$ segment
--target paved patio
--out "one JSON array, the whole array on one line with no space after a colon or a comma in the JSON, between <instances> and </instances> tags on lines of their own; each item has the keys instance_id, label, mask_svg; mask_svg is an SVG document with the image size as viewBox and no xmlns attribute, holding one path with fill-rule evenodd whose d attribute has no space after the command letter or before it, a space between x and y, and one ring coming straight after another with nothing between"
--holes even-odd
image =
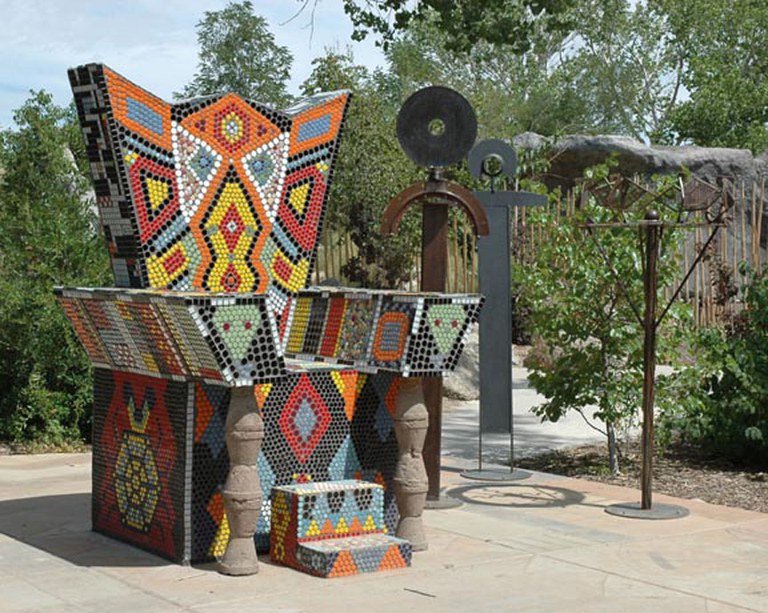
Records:
<instances>
[{"instance_id":1,"label":"paved patio","mask_svg":"<svg viewBox=\"0 0 768 613\"><path fill-rule=\"evenodd\" d=\"M245 578L221 577L211 566L181 567L90 531L90 455L78 454L0 457L0 611L140 611L144 613L180 611L210 612L305 611L644 611L768 611L768 515L656 495L655 501L685 504L692 512L686 519L652 522L615 518L602 510L609 503L638 501L638 491L542 474L511 484L486 484L461 479L460 468L473 465L472 404L449 404L446 414L446 449L444 455L444 484L466 504L459 509L424 512L430 550L415 555L412 569L324 581L271 563L263 556L260 574ZM529 426L539 445L561 445L562 429ZM502 439L491 445L502 454Z\"/></svg>"}]
</instances>

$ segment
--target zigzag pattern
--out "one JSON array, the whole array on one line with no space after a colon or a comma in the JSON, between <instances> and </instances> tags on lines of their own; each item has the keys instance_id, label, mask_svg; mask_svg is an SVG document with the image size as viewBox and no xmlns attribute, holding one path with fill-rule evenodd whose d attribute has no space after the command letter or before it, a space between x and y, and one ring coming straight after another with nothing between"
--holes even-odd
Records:
<instances>
[{"instance_id":1,"label":"zigzag pattern","mask_svg":"<svg viewBox=\"0 0 768 613\"><path fill-rule=\"evenodd\" d=\"M272 507L270 555L272 560L318 576L335 577L410 566L412 549L408 542L388 535L383 519L383 488L376 484L354 480L319 482L276 487L272 490Z\"/></svg>"}]
</instances>

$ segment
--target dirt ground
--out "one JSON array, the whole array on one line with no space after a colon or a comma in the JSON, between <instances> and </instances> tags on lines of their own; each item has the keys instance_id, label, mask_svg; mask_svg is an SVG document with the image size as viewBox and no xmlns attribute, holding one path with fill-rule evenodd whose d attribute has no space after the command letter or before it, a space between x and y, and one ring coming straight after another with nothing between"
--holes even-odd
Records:
<instances>
[{"instance_id":1,"label":"dirt ground","mask_svg":"<svg viewBox=\"0 0 768 613\"><path fill-rule=\"evenodd\" d=\"M653 480L653 491L682 498L697 499L711 503L768 513L768 472L736 466L726 461L704 457L692 449L679 445L672 445L664 451L657 451L654 461ZM617 477L612 477L608 467L607 445L590 445L559 450L519 460L517 467L638 488L640 487L641 456L638 440L622 445L621 474Z\"/></svg>"}]
</instances>

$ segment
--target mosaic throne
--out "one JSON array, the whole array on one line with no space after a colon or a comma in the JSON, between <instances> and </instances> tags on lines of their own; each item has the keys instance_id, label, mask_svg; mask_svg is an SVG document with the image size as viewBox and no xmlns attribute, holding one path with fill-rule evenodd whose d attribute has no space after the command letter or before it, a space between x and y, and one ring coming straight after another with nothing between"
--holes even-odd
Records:
<instances>
[{"instance_id":1,"label":"mosaic throne","mask_svg":"<svg viewBox=\"0 0 768 613\"><path fill-rule=\"evenodd\" d=\"M68 71L84 133L98 205L115 278L116 288L57 288L58 297L94 365L92 528L181 563L206 562L223 554L231 534L221 491L231 469L224 428L233 398L245 393L264 422L264 439L257 462L263 500L254 539L260 552L269 548L270 491L274 485L353 478L375 481L386 487L385 514L391 529L398 517L391 485L399 454L392 420L402 378L445 374L454 368L471 323L477 319L480 297L338 289L308 288L349 92L324 93L307 98L282 111L228 93L175 103L165 103L101 64L90 64Z\"/></svg>"}]
</instances>

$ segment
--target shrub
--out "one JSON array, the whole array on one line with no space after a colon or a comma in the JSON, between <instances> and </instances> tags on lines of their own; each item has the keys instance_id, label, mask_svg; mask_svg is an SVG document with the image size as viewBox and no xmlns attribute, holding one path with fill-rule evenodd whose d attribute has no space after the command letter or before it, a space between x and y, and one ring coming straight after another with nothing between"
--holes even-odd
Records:
<instances>
[{"instance_id":1,"label":"shrub","mask_svg":"<svg viewBox=\"0 0 768 613\"><path fill-rule=\"evenodd\" d=\"M110 278L106 250L98 234L85 179L71 152L83 153L83 144L71 110L56 107L48 93L37 92L13 115L18 128L0 132L0 293L0 387L0 437L16 441L34 441L57 444L89 436L91 380L89 363L52 292L54 285L105 285Z\"/></svg>"},{"instance_id":2,"label":"shrub","mask_svg":"<svg viewBox=\"0 0 768 613\"><path fill-rule=\"evenodd\" d=\"M768 458L768 273L758 274L744 266L741 271L746 281L741 290L744 309L737 322L729 328L705 328L698 333L691 349L693 357L692 363L686 368L674 374L660 379L659 384L666 390L669 401L662 405L659 422L661 441L668 441L677 436L684 442L699 446L705 451L748 463L764 463Z\"/></svg>"},{"instance_id":3,"label":"shrub","mask_svg":"<svg viewBox=\"0 0 768 613\"><path fill-rule=\"evenodd\" d=\"M532 410L544 420L557 421L569 411L576 411L587 419L584 409L595 406L594 416L604 427L593 426L607 436L609 446L611 471L619 472L615 432L635 419L641 404L643 369L643 328L631 305L643 312L642 252L638 232L626 227L598 230L597 239L614 269L613 273L594 241L589 238L583 226L590 219L596 222L628 221L642 219L647 208L659 208L663 216L676 219L676 203L640 200L630 210L619 212L600 206L591 196L583 199L581 207L572 215L562 215L558 209L532 211L529 218L545 225L547 240L541 243L529 264L517 268L515 283L520 292L521 306L529 310L534 349L526 362L530 382L546 401ZM668 314L664 325L659 327L658 353L666 357L675 357L668 348L680 342L676 331L685 330L686 308L678 306ZM677 269L679 238L674 229L666 229L659 264L659 288L669 282ZM608 174L607 166L590 171L596 180ZM665 192L663 183L657 193Z\"/></svg>"}]
</instances>

